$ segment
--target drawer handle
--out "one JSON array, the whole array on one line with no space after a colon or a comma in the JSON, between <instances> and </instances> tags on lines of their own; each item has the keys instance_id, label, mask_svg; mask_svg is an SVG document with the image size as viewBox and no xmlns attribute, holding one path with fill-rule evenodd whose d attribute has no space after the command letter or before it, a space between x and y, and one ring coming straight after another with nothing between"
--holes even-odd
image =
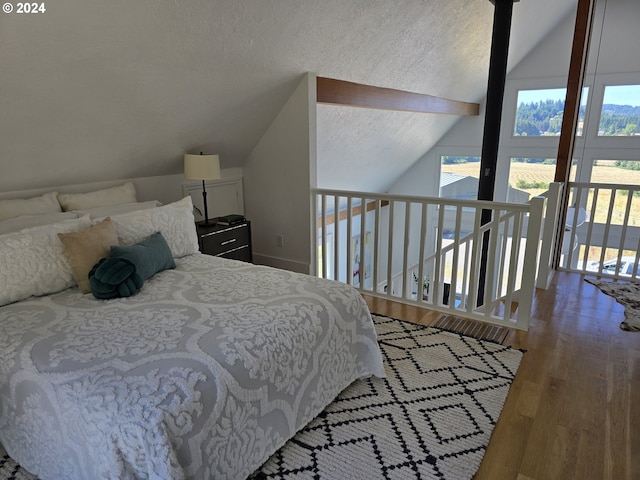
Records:
<instances>
[{"instance_id":1,"label":"drawer handle","mask_svg":"<svg viewBox=\"0 0 640 480\"><path fill-rule=\"evenodd\" d=\"M221 246L224 246L233 243L237 241L238 240L234 238L220 243Z\"/></svg>"}]
</instances>

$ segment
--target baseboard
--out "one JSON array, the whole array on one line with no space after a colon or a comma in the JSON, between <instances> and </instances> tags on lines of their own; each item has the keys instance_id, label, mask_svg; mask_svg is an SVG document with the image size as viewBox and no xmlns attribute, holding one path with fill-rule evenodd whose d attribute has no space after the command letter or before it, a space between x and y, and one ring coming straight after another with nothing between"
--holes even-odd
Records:
<instances>
[{"instance_id":1,"label":"baseboard","mask_svg":"<svg viewBox=\"0 0 640 480\"><path fill-rule=\"evenodd\" d=\"M253 263L261 265L265 265L295 272L309 274L310 270L309 264L288 259L260 254L253 252Z\"/></svg>"}]
</instances>

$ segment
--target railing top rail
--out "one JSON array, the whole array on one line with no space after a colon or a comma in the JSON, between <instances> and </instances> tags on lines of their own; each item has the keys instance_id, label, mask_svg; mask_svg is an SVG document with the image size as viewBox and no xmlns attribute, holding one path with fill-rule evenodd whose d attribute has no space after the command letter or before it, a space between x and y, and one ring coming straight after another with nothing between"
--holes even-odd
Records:
<instances>
[{"instance_id":1,"label":"railing top rail","mask_svg":"<svg viewBox=\"0 0 640 480\"><path fill-rule=\"evenodd\" d=\"M636 184L622 184L602 183L580 182L569 182L568 185L569 187L590 188L608 189L625 190L640 190L640 185Z\"/></svg>"},{"instance_id":2,"label":"railing top rail","mask_svg":"<svg viewBox=\"0 0 640 480\"><path fill-rule=\"evenodd\" d=\"M484 208L492 210L506 210L526 212L530 211L530 205L526 204L473 200L467 200L451 199L439 197L417 196L411 196L395 194L366 192L338 190L324 189L312 189L313 194L348 197L363 198L370 200L390 200L414 203L424 203L433 204L441 206L457 206L473 208Z\"/></svg>"}]
</instances>

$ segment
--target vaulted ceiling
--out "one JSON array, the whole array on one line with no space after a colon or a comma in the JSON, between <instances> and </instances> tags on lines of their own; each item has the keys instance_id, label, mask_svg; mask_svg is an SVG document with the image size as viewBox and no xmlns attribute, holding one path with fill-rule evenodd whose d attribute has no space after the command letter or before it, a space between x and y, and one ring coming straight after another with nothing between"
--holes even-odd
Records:
<instances>
[{"instance_id":1,"label":"vaulted ceiling","mask_svg":"<svg viewBox=\"0 0 640 480\"><path fill-rule=\"evenodd\" d=\"M51 0L45 2L46 12L37 14L2 14L0 20L0 191L182 172L182 153L204 151L220 154L223 168L240 167L305 73L406 90L470 102L481 102L486 90L494 6L487 0ZM387 112L318 105L318 157L322 167L321 186L345 188L344 181L366 185L368 190L384 190L423 154L458 120L453 116ZM523 0L515 4L509 65L516 64L567 15L574 11L578 0Z\"/></svg>"}]
</instances>

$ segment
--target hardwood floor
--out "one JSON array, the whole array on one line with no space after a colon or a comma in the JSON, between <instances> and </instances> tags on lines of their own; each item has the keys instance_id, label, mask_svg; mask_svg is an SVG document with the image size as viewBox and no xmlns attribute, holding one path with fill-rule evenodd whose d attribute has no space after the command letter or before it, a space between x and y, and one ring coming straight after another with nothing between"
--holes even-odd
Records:
<instances>
[{"instance_id":1,"label":"hardwood floor","mask_svg":"<svg viewBox=\"0 0 640 480\"><path fill-rule=\"evenodd\" d=\"M504 343L526 351L475 480L545 480L549 479L620 480L640 479L640 334L619 330L619 324L624 318L624 308L613 299L585 281L582 275L558 272L549 289L537 291L529 332L512 331ZM438 317L439 313L365 296L371 312L429 325Z\"/></svg>"}]
</instances>

